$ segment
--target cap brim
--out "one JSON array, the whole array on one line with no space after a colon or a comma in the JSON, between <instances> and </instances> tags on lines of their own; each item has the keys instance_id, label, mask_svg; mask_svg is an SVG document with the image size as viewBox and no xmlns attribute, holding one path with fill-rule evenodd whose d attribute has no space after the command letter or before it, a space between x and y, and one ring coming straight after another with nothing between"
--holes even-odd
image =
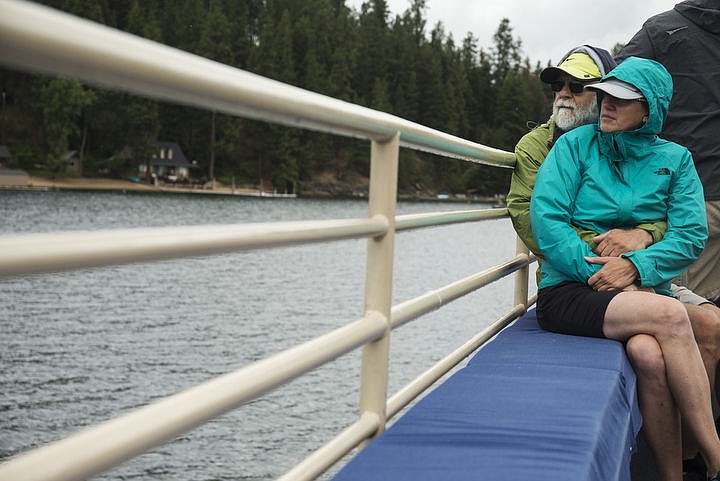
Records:
<instances>
[{"instance_id":1,"label":"cap brim","mask_svg":"<svg viewBox=\"0 0 720 481\"><path fill-rule=\"evenodd\" d=\"M645 97L641 92L632 90L625 86L620 84L608 82L602 82L585 86L585 89L589 89L602 91L614 97L627 100L641 99Z\"/></svg>"},{"instance_id":2,"label":"cap brim","mask_svg":"<svg viewBox=\"0 0 720 481\"><path fill-rule=\"evenodd\" d=\"M557 80L558 78L564 71L556 67L548 67L541 71L540 78L542 82L547 83L551 83Z\"/></svg>"},{"instance_id":3,"label":"cap brim","mask_svg":"<svg viewBox=\"0 0 720 481\"><path fill-rule=\"evenodd\" d=\"M557 80L562 74L566 74L580 81L590 81L599 79L601 77L591 77L585 72L583 70L574 68L570 66L565 66L561 67L548 67L541 71L540 78L543 83L551 83Z\"/></svg>"}]
</instances>

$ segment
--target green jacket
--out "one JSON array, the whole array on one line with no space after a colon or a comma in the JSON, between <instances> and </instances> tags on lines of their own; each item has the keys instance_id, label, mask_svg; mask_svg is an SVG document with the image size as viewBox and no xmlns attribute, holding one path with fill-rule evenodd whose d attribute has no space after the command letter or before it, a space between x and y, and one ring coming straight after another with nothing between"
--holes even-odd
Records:
<instances>
[{"instance_id":1,"label":"green jacket","mask_svg":"<svg viewBox=\"0 0 720 481\"><path fill-rule=\"evenodd\" d=\"M510 189L506 199L508 211L514 227L519 237L536 256L539 264L542 264L542 255L533 237L530 221L530 204L531 196L535 183L535 178L540 167L561 131L555 127L554 121L550 119L547 123L538 126L522 137L515 147L516 163L511 179ZM635 227L645 230L650 233L653 238L653 242L658 242L663 236L667 228L666 222L640 224ZM582 240L588 243L593 250L597 247L592 238L600 233L589 230L576 229ZM540 269L538 269L538 283L540 279Z\"/></svg>"}]
</instances>

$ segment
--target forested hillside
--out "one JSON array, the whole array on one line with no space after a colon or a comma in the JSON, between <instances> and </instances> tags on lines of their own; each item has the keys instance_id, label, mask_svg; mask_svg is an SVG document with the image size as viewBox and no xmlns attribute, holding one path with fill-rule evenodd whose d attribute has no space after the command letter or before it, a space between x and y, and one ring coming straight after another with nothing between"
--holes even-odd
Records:
<instances>
[{"instance_id":1,"label":"forested hillside","mask_svg":"<svg viewBox=\"0 0 720 481\"><path fill-rule=\"evenodd\" d=\"M490 45L485 46L472 34L456 40L441 25L426 25L424 0L413 0L402 16L391 15L385 0L367 0L358 12L337 0L56 0L40 3L280 81L387 112L478 142L510 151L530 122L544 121L550 112L549 90L537 79L541 64L523 57L520 39L514 38L509 19L500 23ZM80 152L84 176L108 175L118 177L137 175L136 166L151 155L158 140L177 142L190 160L196 161L195 177L253 185L271 182L278 191L322 188L322 183L352 182L368 175L369 143L267 124L85 86L71 80L36 76L0 68L0 87L4 95L0 143L9 147L14 156L9 167L66 176L63 154L71 149ZM506 192L510 171L401 150L400 190L408 194L416 191L491 194ZM123 149L135 157L122 156Z\"/></svg>"}]
</instances>

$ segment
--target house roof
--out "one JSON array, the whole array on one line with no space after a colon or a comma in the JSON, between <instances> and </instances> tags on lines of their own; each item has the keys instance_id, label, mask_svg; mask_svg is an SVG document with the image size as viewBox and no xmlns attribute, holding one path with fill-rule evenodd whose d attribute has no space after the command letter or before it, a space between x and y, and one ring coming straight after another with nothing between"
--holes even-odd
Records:
<instances>
[{"instance_id":1,"label":"house roof","mask_svg":"<svg viewBox=\"0 0 720 481\"><path fill-rule=\"evenodd\" d=\"M179 145L174 142L158 141L157 144L158 149L156 154L153 156L152 165L160 166L191 167L188 161Z\"/></svg>"}]
</instances>

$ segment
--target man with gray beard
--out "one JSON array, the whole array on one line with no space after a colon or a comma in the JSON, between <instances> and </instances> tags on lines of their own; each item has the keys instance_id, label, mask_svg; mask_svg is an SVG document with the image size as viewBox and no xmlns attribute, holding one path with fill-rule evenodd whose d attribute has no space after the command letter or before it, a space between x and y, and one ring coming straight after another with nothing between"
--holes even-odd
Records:
<instances>
[{"instance_id":1,"label":"man with gray beard","mask_svg":"<svg viewBox=\"0 0 720 481\"><path fill-rule=\"evenodd\" d=\"M538 170L554 143L562 134L579 126L597 122L598 118L598 107L595 93L585 91L583 86L598 82L602 76L614 68L616 63L608 51L587 45L583 45L573 49L566 54L557 67L548 67L541 72L540 79L549 85L554 93L553 112L548 122L538 126L521 138L515 148L516 162L507 199L507 207L514 227L518 235L541 263L542 257L532 235L529 212L530 200ZM648 224L636 235L647 243L642 248L661 238L664 231L658 231L654 225Z\"/></svg>"}]
</instances>

